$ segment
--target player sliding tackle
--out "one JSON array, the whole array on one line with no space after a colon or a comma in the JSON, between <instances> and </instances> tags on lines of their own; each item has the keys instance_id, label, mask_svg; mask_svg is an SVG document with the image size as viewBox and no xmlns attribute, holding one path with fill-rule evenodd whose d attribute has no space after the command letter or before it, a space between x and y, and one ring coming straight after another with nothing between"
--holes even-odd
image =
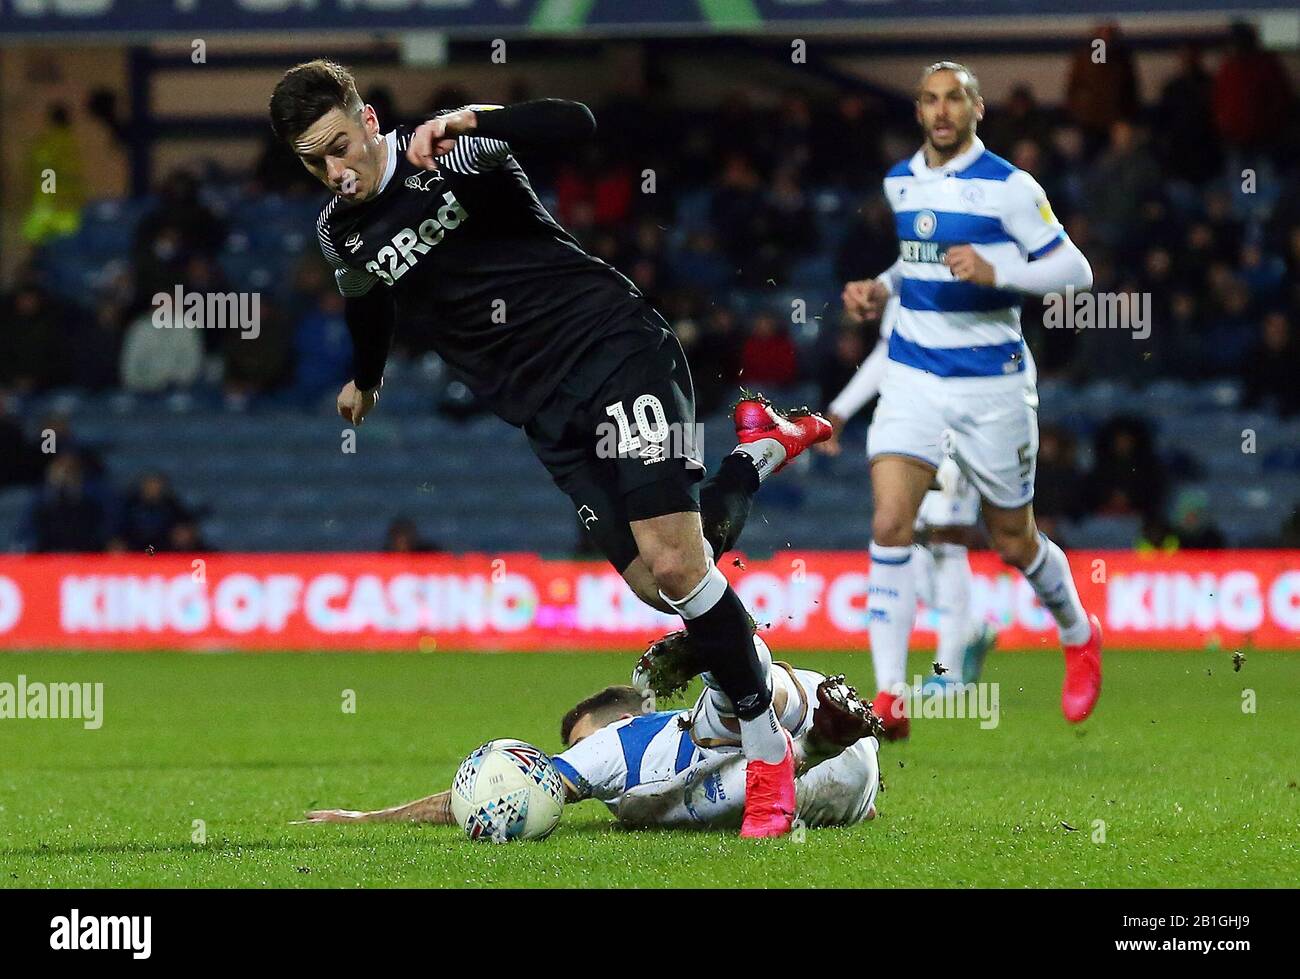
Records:
<instances>
[{"instance_id":1,"label":"player sliding tackle","mask_svg":"<svg viewBox=\"0 0 1300 979\"><path fill-rule=\"evenodd\" d=\"M523 431L558 487L569 495L587 531L639 597L659 610L681 614L700 659L736 705L748 781L742 837L777 836L789 831L794 810L794 751L772 708L769 679L754 651L752 621L715 562L737 540L758 485L806 447L830 435L830 423L810 413L781 415L760 399L743 399L735 410L739 447L705 483L696 445L692 380L683 350L665 323L628 279L584 250L542 207L511 148L564 149L590 137L596 124L587 107L577 103L547 99L510 106L472 106L442 114L416 127L383 131L374 109L361 101L349 71L325 60L291 68L275 88L270 104L272 127L334 196L317 221L321 250L333 265L354 347L354 376L337 397L340 416L357 426L376 405L396 323L429 316L436 323L435 349L488 408Z\"/></svg>"},{"instance_id":2,"label":"player sliding tackle","mask_svg":"<svg viewBox=\"0 0 1300 979\"><path fill-rule=\"evenodd\" d=\"M691 710L643 713L643 694L631 686L611 686L577 704L561 721L561 737L566 749L552 758L562 777L569 804L595 797L606 804L619 823L628 828L732 828L741 822L747 787L744 758L739 751L739 726L729 699L716 688L707 688ZM808 827L847 825L874 818L879 779L876 736L880 723L841 676L831 677L771 662L765 645L757 639L756 652L771 669L774 708L785 733L792 739L797 775L797 812ZM305 814L309 824L398 821L453 825L450 790L408 803L374 811L318 810Z\"/></svg>"},{"instance_id":3,"label":"player sliding tackle","mask_svg":"<svg viewBox=\"0 0 1300 979\"><path fill-rule=\"evenodd\" d=\"M1039 184L1029 175L986 150L975 129L985 112L975 77L962 65L944 61L925 69L918 90L915 113L926 140L917 154L888 171L883 190L895 214L901 256L888 270L849 295L863 316L877 318L891 296L898 296L898 309L868 440L874 502L868 606L870 638L879 691L875 704L889 734L906 735L907 721L901 696L916 600L912 544L919 507L946 458L951 457L982 498L981 510L992 544L1004 561L1021 570L1057 623L1066 659L1061 709L1071 723L1087 718L1099 697L1101 682L1100 622L1082 608L1065 554L1035 527L1032 504L1038 438L1035 389L1020 328L1020 297L1092 287L1091 269L1055 217Z\"/></svg>"}]
</instances>

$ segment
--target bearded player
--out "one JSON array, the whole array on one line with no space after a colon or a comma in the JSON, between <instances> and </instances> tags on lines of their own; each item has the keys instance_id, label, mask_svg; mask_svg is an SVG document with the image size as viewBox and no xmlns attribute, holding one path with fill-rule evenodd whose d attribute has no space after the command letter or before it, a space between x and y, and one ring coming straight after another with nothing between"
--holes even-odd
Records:
<instances>
[{"instance_id":1,"label":"bearded player","mask_svg":"<svg viewBox=\"0 0 1300 979\"><path fill-rule=\"evenodd\" d=\"M912 548L918 511L945 457L950 455L981 497L981 512L992 545L1003 560L1021 571L1056 623L1066 658L1061 708L1068 722L1080 722L1092 712L1101 691L1101 623L1083 609L1064 552L1036 528L1032 506L1038 439L1037 396L1019 323L1022 297L1092 287L1091 267L1056 219L1042 189L1031 176L986 150L975 131L986 110L974 75L961 64L942 62L926 67L918 87L915 116L925 135L922 149L887 172L883 189L896 217L900 259L862 287L859 300L864 316L879 317L890 297L898 296L898 310L868 441L874 502L868 606L870 641L880 689L873 706L896 735L907 727L902 691L916 599Z\"/></svg>"},{"instance_id":2,"label":"bearded player","mask_svg":"<svg viewBox=\"0 0 1300 979\"><path fill-rule=\"evenodd\" d=\"M596 124L588 108L578 103L547 99L510 106L470 106L384 133L373 107L362 103L350 72L321 59L290 69L269 100L272 129L334 195L319 215L318 238L345 300L345 317L354 348L354 377L338 394L338 412L358 426L377 403L394 327L413 318L433 319L436 351L488 408L527 433L533 451L574 505L587 531L637 595L656 609L681 615L703 662L736 705L748 774L743 837L777 836L789 831L794 812L794 753L772 709L770 682L754 652L752 620L715 562L736 542L759 484L805 448L831 434L828 422L809 413L784 417L759 399L742 399L735 414L740 445L701 488L691 375L677 338L629 280L585 250L544 210L512 150L563 150L590 137Z\"/></svg>"},{"instance_id":3,"label":"bearded player","mask_svg":"<svg viewBox=\"0 0 1300 979\"><path fill-rule=\"evenodd\" d=\"M633 686L611 686L585 699L567 713L560 724L564 750L551 758L562 776L567 804L594 798L606 804L621 826L633 829L691 828L730 829L742 820L747 783L734 708L720 690L710 684L690 711L646 711L644 692ZM880 722L841 676L830 677L771 661L766 645L756 636L755 651L771 668L774 708L792 741L796 760L798 816L809 827L848 825L873 818L880 783L877 753ZM413 802L374 811L318 810L305 814L307 823L409 822L453 825L449 790Z\"/></svg>"}]
</instances>

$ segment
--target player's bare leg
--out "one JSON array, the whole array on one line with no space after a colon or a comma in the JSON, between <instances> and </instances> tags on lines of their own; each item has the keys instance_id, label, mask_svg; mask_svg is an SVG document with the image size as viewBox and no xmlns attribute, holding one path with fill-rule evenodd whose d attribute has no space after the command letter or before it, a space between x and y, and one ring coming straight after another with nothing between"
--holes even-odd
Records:
<instances>
[{"instance_id":1,"label":"player's bare leg","mask_svg":"<svg viewBox=\"0 0 1300 979\"><path fill-rule=\"evenodd\" d=\"M1102 638L1099 620L1083 610L1065 553L1037 529L1031 505L1010 509L996 508L986 501L981 509L992 544L1004 561L1023 572L1040 600L1057 622L1065 657L1065 675L1062 694L1062 711L1069 722L1078 723L1090 715L1100 695Z\"/></svg>"},{"instance_id":2,"label":"player's bare leg","mask_svg":"<svg viewBox=\"0 0 1300 979\"><path fill-rule=\"evenodd\" d=\"M883 454L872 459L871 474L874 504L868 601L868 625L878 693L872 705L885 726L884 736L889 740L908 737L910 727L901 690L905 684L906 658L916 610L916 586L911 563L915 521L922 499L933 483L935 469L917 458Z\"/></svg>"},{"instance_id":3,"label":"player's bare leg","mask_svg":"<svg viewBox=\"0 0 1300 979\"><path fill-rule=\"evenodd\" d=\"M632 590L642 601L659 611L673 615L676 611L673 606L660 596L658 585L646 562L639 556L622 572L622 576Z\"/></svg>"},{"instance_id":4,"label":"player's bare leg","mask_svg":"<svg viewBox=\"0 0 1300 979\"><path fill-rule=\"evenodd\" d=\"M789 831L795 812L794 764L792 747L773 710L770 681L754 647L752 618L706 551L699 513L683 512L630 522L640 556L653 577L663 599L681 615L699 659L731 701L740 720L742 749L747 760L745 818L741 836L777 836Z\"/></svg>"}]
</instances>

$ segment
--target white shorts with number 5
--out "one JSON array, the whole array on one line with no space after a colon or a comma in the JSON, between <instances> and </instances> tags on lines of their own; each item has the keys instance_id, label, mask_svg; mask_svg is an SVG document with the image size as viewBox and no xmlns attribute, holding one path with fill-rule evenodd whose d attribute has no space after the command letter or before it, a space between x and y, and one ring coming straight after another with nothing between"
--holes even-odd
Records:
<instances>
[{"instance_id":1,"label":"white shorts with number 5","mask_svg":"<svg viewBox=\"0 0 1300 979\"><path fill-rule=\"evenodd\" d=\"M1016 508L1032 501L1038 445L1037 398L1033 383L1026 374L987 378L942 378L890 360L883 377L879 401L868 434L868 457L890 454L914 457L937 469L949 452L980 497L999 508Z\"/></svg>"}]
</instances>

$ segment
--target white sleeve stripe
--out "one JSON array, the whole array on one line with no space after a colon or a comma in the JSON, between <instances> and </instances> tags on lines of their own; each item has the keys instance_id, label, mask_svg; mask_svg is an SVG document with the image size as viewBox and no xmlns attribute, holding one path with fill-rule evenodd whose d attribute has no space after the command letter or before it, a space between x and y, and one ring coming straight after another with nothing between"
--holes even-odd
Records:
<instances>
[{"instance_id":1,"label":"white sleeve stripe","mask_svg":"<svg viewBox=\"0 0 1300 979\"><path fill-rule=\"evenodd\" d=\"M499 168L510 155L510 146L503 141L479 137L469 137L463 136L458 138L451 152L440 159L439 165L454 172L473 175L488 170Z\"/></svg>"},{"instance_id":2,"label":"white sleeve stripe","mask_svg":"<svg viewBox=\"0 0 1300 979\"><path fill-rule=\"evenodd\" d=\"M332 242L329 231L329 219L338 202L337 196L328 203L322 211L317 226L319 244L323 255L334 268L335 281L341 296L353 298L365 295L372 289L379 279L371 273L349 267L341 258Z\"/></svg>"},{"instance_id":3,"label":"white sleeve stripe","mask_svg":"<svg viewBox=\"0 0 1300 979\"><path fill-rule=\"evenodd\" d=\"M335 270L335 280L340 293L343 297L353 298L365 295L372 289L377 281L377 277L370 273L352 269L340 268Z\"/></svg>"},{"instance_id":4,"label":"white sleeve stripe","mask_svg":"<svg viewBox=\"0 0 1300 979\"><path fill-rule=\"evenodd\" d=\"M338 201L337 196L327 204L319 216L317 226L318 238L322 252L328 261L337 268L345 265L330 239L328 228L328 220Z\"/></svg>"}]
</instances>

